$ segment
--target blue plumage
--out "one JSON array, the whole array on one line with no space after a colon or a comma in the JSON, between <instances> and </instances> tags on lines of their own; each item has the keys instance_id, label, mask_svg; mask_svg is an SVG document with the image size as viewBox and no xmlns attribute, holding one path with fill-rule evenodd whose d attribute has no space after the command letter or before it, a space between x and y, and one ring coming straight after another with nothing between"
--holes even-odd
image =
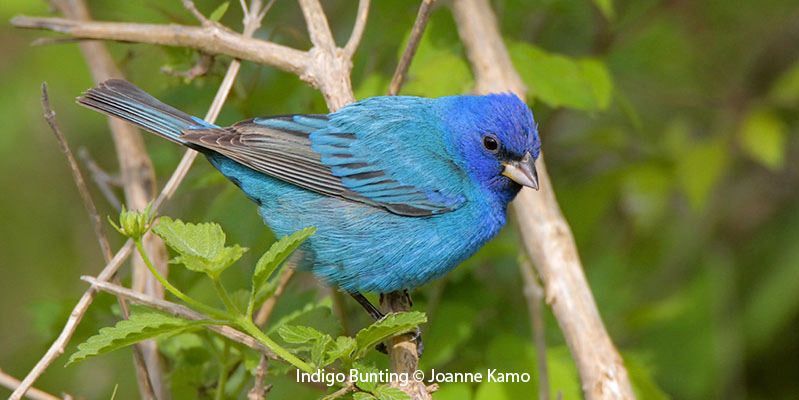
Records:
<instances>
[{"instance_id":1,"label":"blue plumage","mask_svg":"<svg viewBox=\"0 0 799 400\"><path fill-rule=\"evenodd\" d=\"M299 115L249 119L226 128L214 126L157 101L128 82L111 79L78 99L81 104L124 119L171 140L203 152L211 163L255 201L266 224L281 237L307 226L317 226L317 233L304 244L303 264L324 280L351 292L362 291L386 292L416 287L451 270L496 235L506 220L507 206L523 185L537 187L534 163L540 152L540 142L532 114L525 104L513 95L457 96L430 99L404 96L371 98L351 104L330 115Z\"/></svg>"}]
</instances>

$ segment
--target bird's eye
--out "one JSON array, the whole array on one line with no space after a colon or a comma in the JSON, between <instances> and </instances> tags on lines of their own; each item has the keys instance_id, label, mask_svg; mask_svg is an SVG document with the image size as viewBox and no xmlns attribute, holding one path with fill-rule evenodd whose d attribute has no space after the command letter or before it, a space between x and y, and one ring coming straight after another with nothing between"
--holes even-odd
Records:
<instances>
[{"instance_id":1,"label":"bird's eye","mask_svg":"<svg viewBox=\"0 0 799 400\"><path fill-rule=\"evenodd\" d=\"M498 151L499 147L499 143L497 139L497 138L492 135L488 135L483 137L483 147L490 152L495 153Z\"/></svg>"}]
</instances>

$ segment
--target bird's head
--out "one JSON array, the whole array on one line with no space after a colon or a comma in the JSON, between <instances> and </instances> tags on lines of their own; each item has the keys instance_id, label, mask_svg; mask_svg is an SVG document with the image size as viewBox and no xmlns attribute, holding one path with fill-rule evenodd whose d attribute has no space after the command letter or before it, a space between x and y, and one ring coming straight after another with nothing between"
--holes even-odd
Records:
<instances>
[{"instance_id":1,"label":"bird's head","mask_svg":"<svg viewBox=\"0 0 799 400\"><path fill-rule=\"evenodd\" d=\"M449 137L450 150L456 154L456 160L467 172L473 181L497 195L502 201L509 202L524 185L538 190L538 180L535 163L540 153L540 141L536 124L531 111L519 98L511 93L478 96L456 96L441 98L439 111Z\"/></svg>"}]
</instances>

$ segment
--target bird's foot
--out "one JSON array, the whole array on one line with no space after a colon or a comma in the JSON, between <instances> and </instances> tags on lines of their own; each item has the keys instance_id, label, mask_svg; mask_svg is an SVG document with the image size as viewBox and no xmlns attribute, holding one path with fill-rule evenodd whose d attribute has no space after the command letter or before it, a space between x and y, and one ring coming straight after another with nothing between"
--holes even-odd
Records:
<instances>
[{"instance_id":1,"label":"bird's foot","mask_svg":"<svg viewBox=\"0 0 799 400\"><path fill-rule=\"evenodd\" d=\"M420 329L417 327L414 331L410 332L411 336L410 340L415 341L416 345L417 355L420 359L423 353L424 346ZM376 350L384 354L388 354L387 346L386 346L385 342L382 342L375 346Z\"/></svg>"}]
</instances>

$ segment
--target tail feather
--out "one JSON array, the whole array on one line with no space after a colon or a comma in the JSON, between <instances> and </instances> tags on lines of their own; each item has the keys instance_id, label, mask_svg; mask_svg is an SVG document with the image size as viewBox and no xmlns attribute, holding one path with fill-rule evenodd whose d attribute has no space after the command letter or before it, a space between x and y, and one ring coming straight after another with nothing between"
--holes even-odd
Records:
<instances>
[{"instance_id":1,"label":"tail feather","mask_svg":"<svg viewBox=\"0 0 799 400\"><path fill-rule=\"evenodd\" d=\"M172 107L160 101L127 81L119 79L110 79L89 90L77 99L78 103L87 107L106 114L117 117L179 144L187 145L188 144L179 138L186 129L215 128L215 126Z\"/></svg>"}]
</instances>

